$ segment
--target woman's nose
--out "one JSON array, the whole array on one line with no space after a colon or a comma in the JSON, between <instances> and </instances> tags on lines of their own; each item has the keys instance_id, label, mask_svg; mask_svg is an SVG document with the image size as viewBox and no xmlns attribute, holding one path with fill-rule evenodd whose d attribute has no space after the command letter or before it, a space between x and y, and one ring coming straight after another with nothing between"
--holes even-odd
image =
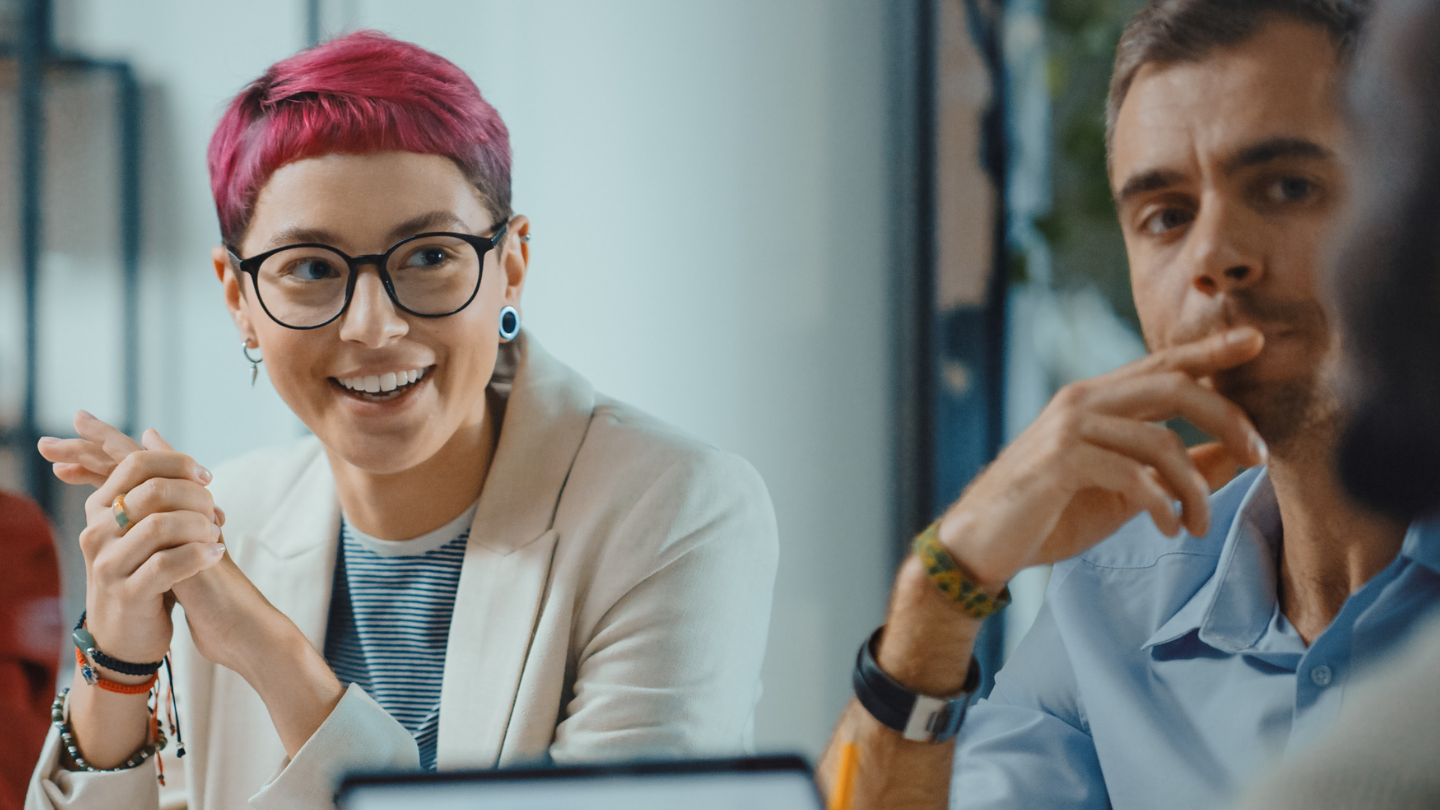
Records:
<instances>
[{"instance_id":1,"label":"woman's nose","mask_svg":"<svg viewBox=\"0 0 1440 810\"><path fill-rule=\"evenodd\" d=\"M378 348L408 332L408 323L389 298L377 271L372 267L362 267L358 275L354 291L347 309L340 319L340 335L343 340L356 342L371 348Z\"/></svg>"}]
</instances>

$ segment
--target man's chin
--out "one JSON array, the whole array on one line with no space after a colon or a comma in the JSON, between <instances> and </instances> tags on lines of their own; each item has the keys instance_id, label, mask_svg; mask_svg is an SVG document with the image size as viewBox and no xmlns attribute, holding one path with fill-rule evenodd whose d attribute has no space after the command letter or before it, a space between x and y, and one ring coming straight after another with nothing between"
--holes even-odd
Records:
<instances>
[{"instance_id":1,"label":"man's chin","mask_svg":"<svg viewBox=\"0 0 1440 810\"><path fill-rule=\"evenodd\" d=\"M1229 372L1223 372L1213 377L1216 390L1244 410L1271 451L1282 456L1303 454L1310 445L1326 445L1332 436L1338 409L1333 397L1325 396L1314 378L1258 380L1243 367Z\"/></svg>"}]
</instances>

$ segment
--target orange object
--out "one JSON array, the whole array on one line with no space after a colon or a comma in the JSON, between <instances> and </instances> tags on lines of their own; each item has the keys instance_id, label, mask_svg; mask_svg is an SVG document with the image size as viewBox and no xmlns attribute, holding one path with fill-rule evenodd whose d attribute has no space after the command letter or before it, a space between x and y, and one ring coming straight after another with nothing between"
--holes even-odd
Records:
<instances>
[{"instance_id":1,"label":"orange object","mask_svg":"<svg viewBox=\"0 0 1440 810\"><path fill-rule=\"evenodd\" d=\"M137 684L129 685L117 683L103 679L96 673L94 683L98 688L114 693L130 695L148 693L158 681L159 675L158 670L147 681ZM92 666L77 647L75 653L78 666L84 668Z\"/></svg>"},{"instance_id":2,"label":"orange object","mask_svg":"<svg viewBox=\"0 0 1440 810\"><path fill-rule=\"evenodd\" d=\"M842 744L836 779L832 787L827 810L850 810L853 801L854 785L857 773L859 752L858 745L853 742Z\"/></svg>"}]
</instances>

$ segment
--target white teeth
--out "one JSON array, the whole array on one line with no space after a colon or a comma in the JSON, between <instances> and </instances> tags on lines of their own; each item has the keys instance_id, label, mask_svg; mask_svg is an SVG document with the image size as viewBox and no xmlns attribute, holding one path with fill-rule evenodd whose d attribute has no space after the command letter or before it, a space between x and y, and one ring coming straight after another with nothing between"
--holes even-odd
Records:
<instances>
[{"instance_id":1,"label":"white teeth","mask_svg":"<svg viewBox=\"0 0 1440 810\"><path fill-rule=\"evenodd\" d=\"M424 368L392 372L379 375L360 376L336 379L344 388L354 391L373 393L391 392L402 386L412 384L420 380L425 374Z\"/></svg>"}]
</instances>

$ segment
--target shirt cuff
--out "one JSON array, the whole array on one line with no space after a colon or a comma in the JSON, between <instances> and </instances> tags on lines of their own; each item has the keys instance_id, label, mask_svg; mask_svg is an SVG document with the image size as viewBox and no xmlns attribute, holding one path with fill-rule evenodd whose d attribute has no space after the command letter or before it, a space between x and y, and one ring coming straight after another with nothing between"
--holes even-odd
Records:
<instances>
[{"instance_id":1,"label":"shirt cuff","mask_svg":"<svg viewBox=\"0 0 1440 810\"><path fill-rule=\"evenodd\" d=\"M352 771L407 769L419 769L418 746L413 736L362 689L352 683L332 712L294 757L283 762L276 774L249 802L256 810L310 810L333 805L336 789L345 774Z\"/></svg>"},{"instance_id":2,"label":"shirt cuff","mask_svg":"<svg viewBox=\"0 0 1440 810\"><path fill-rule=\"evenodd\" d=\"M47 737L29 788L25 806L26 810L119 810L123 808L156 808L159 802L155 763L153 757L135 768L117 771L83 772L66 770L61 764L62 745L58 729L52 726Z\"/></svg>"}]
</instances>

